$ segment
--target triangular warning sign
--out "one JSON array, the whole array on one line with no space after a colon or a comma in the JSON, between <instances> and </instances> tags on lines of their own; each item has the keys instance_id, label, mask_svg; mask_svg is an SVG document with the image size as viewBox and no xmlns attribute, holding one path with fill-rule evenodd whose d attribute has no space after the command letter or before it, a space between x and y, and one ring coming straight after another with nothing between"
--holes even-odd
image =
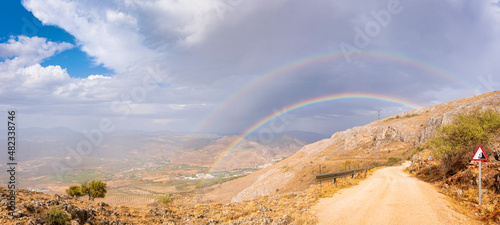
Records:
<instances>
[{"instance_id":1,"label":"triangular warning sign","mask_svg":"<svg viewBox=\"0 0 500 225\"><path fill-rule=\"evenodd\" d=\"M479 146L471 159L473 161L488 161L488 157L487 156L484 152L481 146Z\"/></svg>"},{"instance_id":2,"label":"triangular warning sign","mask_svg":"<svg viewBox=\"0 0 500 225\"><path fill-rule=\"evenodd\" d=\"M433 157L432 157L430 153L427 159L427 161L434 161Z\"/></svg>"}]
</instances>

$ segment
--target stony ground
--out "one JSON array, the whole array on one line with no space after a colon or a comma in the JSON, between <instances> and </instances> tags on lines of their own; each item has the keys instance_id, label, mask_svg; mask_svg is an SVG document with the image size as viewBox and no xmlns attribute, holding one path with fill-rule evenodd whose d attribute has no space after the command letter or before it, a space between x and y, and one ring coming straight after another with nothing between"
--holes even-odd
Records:
<instances>
[{"instance_id":1,"label":"stony ground","mask_svg":"<svg viewBox=\"0 0 500 225\"><path fill-rule=\"evenodd\" d=\"M456 209L463 214L481 221L487 224L500 224L500 162L496 161L492 159L488 162L483 162L482 169L482 204L478 206L478 167L477 163L471 163L468 168L450 177L446 177L440 172L438 166L432 166L432 172L430 175L428 164L422 160L416 160L407 168L407 172L414 175L420 179L433 184L439 192L444 194L451 198L451 201L455 203Z\"/></svg>"},{"instance_id":2,"label":"stony ground","mask_svg":"<svg viewBox=\"0 0 500 225\"><path fill-rule=\"evenodd\" d=\"M7 204L7 189L0 188L1 201L0 224L46 224L44 217L45 213L51 206L58 205L71 217L71 224L295 224L307 224L309 220L313 224L315 219L308 215L309 207L316 199L315 195L303 192L299 192L258 198L238 203L226 204L199 204L191 206L183 206L179 205L137 208L124 206L111 206L101 202L96 202L74 199L65 196L51 195L20 190L18 192L17 208L12 216L8 215Z\"/></svg>"},{"instance_id":3,"label":"stony ground","mask_svg":"<svg viewBox=\"0 0 500 225\"><path fill-rule=\"evenodd\" d=\"M98 201L87 201L84 197L76 199L65 196L53 195L23 190L18 190L16 204L17 208L11 217L7 208L8 189L0 187L0 224L30 225L47 224L45 217L47 210L53 206L58 206L71 218L70 225L83 224L100 225L141 224L201 224L205 225L214 224L238 225L251 224L272 224L276 225L293 224L301 225L316 224L317 220L311 209L321 198L330 197L339 190L356 185L363 179L371 175L376 169L363 173L357 174L352 178L344 178L337 180L337 188L330 182L314 185L304 191L270 195L234 203L223 204L219 203L191 204L188 200L179 199L168 205L153 204L147 207L114 206Z\"/></svg>"}]
</instances>

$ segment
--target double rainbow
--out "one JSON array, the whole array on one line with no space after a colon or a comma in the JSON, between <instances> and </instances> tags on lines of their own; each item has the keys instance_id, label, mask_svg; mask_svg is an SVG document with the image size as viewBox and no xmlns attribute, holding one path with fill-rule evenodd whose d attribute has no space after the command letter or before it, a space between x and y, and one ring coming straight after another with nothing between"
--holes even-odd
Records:
<instances>
[{"instance_id":1,"label":"double rainbow","mask_svg":"<svg viewBox=\"0 0 500 225\"><path fill-rule=\"evenodd\" d=\"M208 173L211 173L216 166L229 154L231 150L235 148L240 142L250 134L258 129L265 124L274 119L282 115L295 110L320 103L333 101L345 99L362 99L375 100L398 104L414 109L422 108L422 106L403 99L383 95L367 93L348 93L344 94L339 94L323 96L310 99L296 103L286 107L282 110L278 112L275 112L263 118L257 122L240 135L224 150L222 154L209 169Z\"/></svg>"},{"instance_id":2,"label":"double rainbow","mask_svg":"<svg viewBox=\"0 0 500 225\"><path fill-rule=\"evenodd\" d=\"M238 91L229 96L210 114L201 121L194 131L198 132L203 130L210 125L211 121L213 121L220 115L242 98L244 96L250 94L264 84L272 80L309 66L321 63L330 62L341 61L345 60L343 52L330 53L310 56L298 59L288 63L284 64L256 77L238 90ZM351 55L352 58L357 59L361 59L365 58L392 62L412 67L454 83L468 88L474 91L474 88L466 82L446 71L432 64L415 58L393 53L370 51L363 51Z\"/></svg>"}]
</instances>

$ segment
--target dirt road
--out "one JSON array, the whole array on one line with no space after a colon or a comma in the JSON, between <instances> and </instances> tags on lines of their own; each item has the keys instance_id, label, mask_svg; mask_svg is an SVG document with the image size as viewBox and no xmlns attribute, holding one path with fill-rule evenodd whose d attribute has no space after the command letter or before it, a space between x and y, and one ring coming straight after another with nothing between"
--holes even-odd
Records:
<instances>
[{"instance_id":1,"label":"dirt road","mask_svg":"<svg viewBox=\"0 0 500 225\"><path fill-rule=\"evenodd\" d=\"M377 171L370 177L354 187L342 190L335 194L332 198L322 199L315 207L320 224L422 224L481 224L459 213L448 207L449 203L445 200L445 196L439 193L429 184L421 181L401 171L405 166L384 168Z\"/></svg>"}]
</instances>

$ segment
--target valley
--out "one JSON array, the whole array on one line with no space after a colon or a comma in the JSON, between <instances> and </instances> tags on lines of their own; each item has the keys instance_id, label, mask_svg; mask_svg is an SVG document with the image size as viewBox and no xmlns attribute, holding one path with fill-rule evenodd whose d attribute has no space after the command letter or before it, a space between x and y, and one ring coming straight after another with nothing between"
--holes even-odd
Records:
<instances>
[{"instance_id":1,"label":"valley","mask_svg":"<svg viewBox=\"0 0 500 225\"><path fill-rule=\"evenodd\" d=\"M113 134L105 138L95 153L87 156L82 156L74 168L69 166L72 159L70 154L64 155L64 147L71 146L71 142L83 138L81 134L67 129L57 128L52 130L32 129L23 136L22 142L24 154L18 154L20 158L25 158L18 165L18 179L19 187L23 189L54 194L64 194L68 186L80 184L88 180L101 180L107 182L110 187L105 202L109 204L137 206L145 206L154 202L159 195L173 194L180 199L192 199L196 197L199 189L215 185L239 178L277 162L299 150L306 143L298 138L283 134L271 143L263 144L254 139L244 140L230 153L224 155L224 161L220 159L229 145L238 136L193 135L153 134L123 133ZM7 179L6 174L2 172L0 179ZM65 157L53 157L60 154ZM130 143L144 143L139 145ZM3 163L1 168L6 169ZM115 145L111 143L120 143Z\"/></svg>"}]
</instances>

